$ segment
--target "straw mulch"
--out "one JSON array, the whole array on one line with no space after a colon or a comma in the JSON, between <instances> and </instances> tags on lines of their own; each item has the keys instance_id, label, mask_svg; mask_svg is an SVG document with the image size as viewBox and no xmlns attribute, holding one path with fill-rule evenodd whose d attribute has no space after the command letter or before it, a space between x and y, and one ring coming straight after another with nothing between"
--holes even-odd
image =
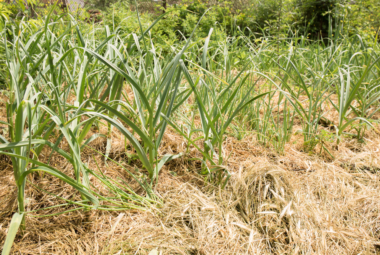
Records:
<instances>
[{"instance_id":1,"label":"straw mulch","mask_svg":"<svg viewBox=\"0 0 380 255\"><path fill-rule=\"evenodd\" d=\"M118 212L94 211L77 211L49 217L26 217L27 229L18 233L14 245L14 254L150 254L219 254L375 254L380 246L380 171L380 135L374 131L368 131L363 145L351 140L343 141L338 147L330 146L334 159L330 155L304 153L299 138L296 134L286 146L284 154L277 154L270 148L263 147L252 137L248 136L240 141L232 137L227 138L223 147L228 159L226 166L233 175L224 190L207 182L198 173L200 164L188 159L199 155L191 148L188 155L168 163L162 170L156 192L162 201L162 206L153 207L145 211L134 210ZM63 202L41 189L69 199L80 199L79 195L71 188L55 178L37 174L30 177L26 192L28 211L55 205ZM12 214L17 211L16 191L10 159L0 155L0 244L3 245ZM97 163L106 176L122 178L133 185L131 179L121 167L109 161L105 165L103 157L95 154L92 150L85 149L81 159L94 169ZM138 162L125 163L129 160L125 153L124 139L114 131L111 157L132 169L139 166ZM161 150L162 154L184 152L187 146L186 142L172 131L165 135ZM62 158L54 154L50 162L66 174L72 172L71 166ZM100 151L105 151L105 140L99 139L90 144ZM58 213L62 208L36 212L34 216ZM41 161L47 160L51 151L42 152Z\"/></svg>"}]
</instances>

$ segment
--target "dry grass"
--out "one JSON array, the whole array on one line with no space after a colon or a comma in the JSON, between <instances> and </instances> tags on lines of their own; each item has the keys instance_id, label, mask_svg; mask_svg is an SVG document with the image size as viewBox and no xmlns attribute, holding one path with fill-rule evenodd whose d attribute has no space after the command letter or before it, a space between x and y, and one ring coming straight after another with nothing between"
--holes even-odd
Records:
<instances>
[{"instance_id":1,"label":"dry grass","mask_svg":"<svg viewBox=\"0 0 380 255\"><path fill-rule=\"evenodd\" d=\"M328 144L334 160L328 155L308 154L302 151L301 134L294 134L283 155L277 154L271 149L260 145L253 136L247 136L241 141L229 136L223 145L224 158L228 158L226 164L232 173L230 181L224 190L207 183L197 174L200 164L185 157L169 162L162 170L156 190L163 202L162 207L143 211L106 212L102 211L76 211L52 217L27 217L27 230L18 234L14 246L14 254L147 254L155 248L163 254L332 254L375 254L380 246L380 170L380 134L373 130L366 132L364 145L352 140L344 140L338 147ZM36 188L36 186L65 198L80 198L72 188L55 178L36 174L29 178L31 185L26 185L27 211L34 210L62 203L59 199ZM10 160L4 156L0 156L0 245L4 242L12 214L17 210L16 189ZM96 170L96 162L107 176L122 179L134 186L131 179L120 166L109 161L105 164L103 158L90 149L84 149L81 160ZM112 132L112 158L133 172L135 162L127 164L125 140L118 131ZM169 130L165 135L160 150L160 154L184 152L187 148L187 142L177 134ZM50 163L69 175L73 172L62 157L54 154ZM100 138L89 145L104 153L107 140ZM32 214L38 216L55 213L63 209L54 208ZM51 149L45 149L41 154L40 161L47 161ZM187 157L199 157L198 152L191 147ZM104 134L108 131L105 124L97 131ZM3 104L0 116L5 116Z\"/></svg>"},{"instance_id":2,"label":"dry grass","mask_svg":"<svg viewBox=\"0 0 380 255\"><path fill-rule=\"evenodd\" d=\"M157 190L163 201L163 207L146 211L127 211L120 213L79 211L46 218L27 217L27 230L19 234L14 245L14 254L148 254L154 247L165 254L332 254L374 254L380 237L380 185L379 181L380 153L378 146L380 138L374 131L367 135L367 144L360 145L347 141L339 146L339 150L334 151L335 160L327 160L320 156L306 154L300 151L298 144L288 143L285 155L278 155L258 145L250 136L241 141L231 138L227 139L224 146L227 153L232 152L227 166L233 171L231 180L224 191L206 184L195 173L197 165L190 164L184 159L175 160L163 169ZM0 232L0 242L4 241L7 228L12 214L16 209L16 193L10 163L7 158L1 157L0 196L1 203ZM28 210L32 210L60 203L57 199L28 185L27 196L29 200ZM73 190L53 178L36 176L31 183L65 197L73 196ZM161 149L165 152L185 150L184 141L174 134L168 134ZM117 165L101 163L101 168L107 175L128 178ZM90 149L82 156L90 166L94 165ZM65 163L57 156L53 161L65 172ZM115 142L113 148L120 152L124 146ZM54 213L53 209L40 214ZM94 147L102 146L99 141Z\"/></svg>"}]
</instances>

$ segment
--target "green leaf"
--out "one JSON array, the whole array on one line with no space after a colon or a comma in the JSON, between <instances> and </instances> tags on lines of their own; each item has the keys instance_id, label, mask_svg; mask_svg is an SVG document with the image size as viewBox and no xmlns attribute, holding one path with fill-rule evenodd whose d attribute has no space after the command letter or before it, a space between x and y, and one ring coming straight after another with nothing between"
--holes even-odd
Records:
<instances>
[{"instance_id":1,"label":"green leaf","mask_svg":"<svg viewBox=\"0 0 380 255\"><path fill-rule=\"evenodd\" d=\"M172 155L168 154L163 156L158 164L157 164L156 168L156 172L155 174L157 178L161 169L165 163L177 158L181 157L184 154L180 153L176 155Z\"/></svg>"},{"instance_id":2,"label":"green leaf","mask_svg":"<svg viewBox=\"0 0 380 255\"><path fill-rule=\"evenodd\" d=\"M3 248L2 255L6 255L10 254L11 249L14 240L24 216L24 214L15 213L12 218L8 232L6 238Z\"/></svg>"},{"instance_id":3,"label":"green leaf","mask_svg":"<svg viewBox=\"0 0 380 255\"><path fill-rule=\"evenodd\" d=\"M147 155L142 147L136 138L120 123L116 120L105 115L97 112L89 112L85 114L99 117L105 120L109 123L111 124L119 130L131 143L133 147L134 147L138 154L140 159L148 171L151 178L153 175L153 167L148 159ZM142 132L138 127L135 131L139 130L140 134ZM152 141L149 143L153 145Z\"/></svg>"},{"instance_id":4,"label":"green leaf","mask_svg":"<svg viewBox=\"0 0 380 255\"><path fill-rule=\"evenodd\" d=\"M73 179L61 172L52 167L46 165L44 166L41 165L24 172L20 179L25 179L27 175L33 172L40 171L46 172L47 173L60 179L66 183L70 185L76 189L83 195L89 199L95 206L95 210L99 205L99 201L94 195L90 193L85 186L79 183L75 180Z\"/></svg>"},{"instance_id":5,"label":"green leaf","mask_svg":"<svg viewBox=\"0 0 380 255\"><path fill-rule=\"evenodd\" d=\"M210 28L209 33L205 41L204 50L203 49L202 65L203 68L206 69L206 63L207 57L208 45L211 37L212 31L213 33L213 28Z\"/></svg>"},{"instance_id":6,"label":"green leaf","mask_svg":"<svg viewBox=\"0 0 380 255\"><path fill-rule=\"evenodd\" d=\"M155 146L154 145L150 138L145 134L143 130L142 130L135 124L131 121L119 111L105 103L95 100L88 100L106 109L111 113L116 116L121 120L124 122L134 130L146 144L153 148ZM95 115L100 116L98 115L93 112L90 114ZM85 113L88 114L90 113Z\"/></svg>"}]
</instances>

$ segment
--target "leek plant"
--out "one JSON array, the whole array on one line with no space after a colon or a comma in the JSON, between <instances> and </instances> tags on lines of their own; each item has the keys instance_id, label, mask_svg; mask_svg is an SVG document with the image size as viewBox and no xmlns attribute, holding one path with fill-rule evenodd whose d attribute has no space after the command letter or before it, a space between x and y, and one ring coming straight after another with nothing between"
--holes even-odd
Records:
<instances>
[{"instance_id":1,"label":"leek plant","mask_svg":"<svg viewBox=\"0 0 380 255\"><path fill-rule=\"evenodd\" d=\"M248 123L248 126L255 130L257 140L266 147L272 147L279 153L284 153L284 148L286 143L289 142L292 134L295 114L289 105L290 105L282 93L276 92L280 94L271 93L257 101L244 111L244 112L248 113L240 120L244 123ZM276 102L274 95L279 95Z\"/></svg>"},{"instance_id":2,"label":"leek plant","mask_svg":"<svg viewBox=\"0 0 380 255\"><path fill-rule=\"evenodd\" d=\"M128 140L137 153L140 160L148 173L148 178L151 184L155 181L157 182L159 173L163 165L168 161L180 156L182 154L174 155L165 155L160 158L158 151L167 126L167 121L171 115L190 95L190 90L179 91L179 87L182 77L181 59L188 46L197 26L196 25L192 34L183 47L174 57L171 61L162 66L156 53L152 42L150 39L151 50L148 52L144 37L144 33L141 28L141 37L144 41L145 55L136 35L135 38L135 44L140 54L139 59L139 66L136 72L129 64L127 60L117 48L113 47L119 63L120 67L97 53L89 50L86 51L120 76L118 77L123 77L130 85L134 95L134 103L130 102L125 96L125 102L112 101L107 104L97 100L89 100L93 103L110 113L108 114L93 111L85 113L86 115L99 117L105 120L120 131ZM135 137L120 121L128 125L139 137L142 141L142 145ZM138 124L130 120L131 117L139 122ZM124 111L118 111L116 107L121 107ZM112 118L116 116L119 120Z\"/></svg>"},{"instance_id":3,"label":"leek plant","mask_svg":"<svg viewBox=\"0 0 380 255\"><path fill-rule=\"evenodd\" d=\"M267 92L252 97L253 91L257 82L251 83L246 81L250 81L250 73L242 77L244 73L244 69L234 77L232 73L232 67L230 64L231 56L225 47L223 51L225 65L220 67L222 73L225 72L225 76L230 82L224 80L217 77L212 73L216 70L210 69L211 65L206 66L207 58L208 42L211 36L212 30L206 40L203 50L202 66L201 68L204 78L199 77L194 81L188 69L182 60L181 67L188 82L194 94L196 104L201 120L201 129L196 131L201 131L202 136L194 139L185 135L187 134L172 122L171 125L185 137L191 144L196 145L192 140L196 141L202 139L204 149L196 148L203 154L202 165L202 173L212 180L225 185L230 175L224 164L223 155L223 142L228 128L236 116L251 103L269 93ZM246 85L245 95L239 97L241 90ZM195 130L188 132L188 134L195 133ZM207 163L211 164L210 168Z\"/></svg>"},{"instance_id":4,"label":"leek plant","mask_svg":"<svg viewBox=\"0 0 380 255\"><path fill-rule=\"evenodd\" d=\"M338 104L330 100L332 104L339 114L339 118L337 126L337 131L338 143L342 139L342 135L348 127L353 127L357 132L356 137L360 140L362 140L364 134L365 126L373 126L370 122L373 116L379 111L380 89L378 74L379 64L380 58L376 55L371 53L371 49L366 48L362 43L361 46L361 51L357 52L352 55L345 66L339 68L338 72L339 76L336 88L336 93L338 96ZM357 128L354 124L354 122L359 122ZM352 112L354 116L351 116Z\"/></svg>"},{"instance_id":5,"label":"leek plant","mask_svg":"<svg viewBox=\"0 0 380 255\"><path fill-rule=\"evenodd\" d=\"M9 78L8 88L7 121L1 123L8 126L9 137L0 136L0 153L9 156L12 162L17 190L18 212L13 216L3 250L2 254L9 254L14 239L20 225L25 228L25 187L28 175L34 172L44 172L60 179L80 192L82 201L72 201L62 198L69 203L63 205L77 205L76 209L123 210L130 208L143 209L156 201L156 197L152 193L147 186L140 182L138 178L129 172L136 181L150 194L150 199L140 196L127 186L114 181L103 174L90 169L81 161L81 150L100 135L96 134L86 139L87 135L97 117L83 118L83 112L98 111L99 107L92 104L90 100L99 95L100 91L106 90L99 99L112 98L121 90L123 84L117 74L111 74L111 81L120 80L116 82L107 82L108 69L99 68L99 64L86 48L90 43L84 39L77 26L72 26L71 20L63 22L62 17L52 15L54 6L45 19L44 25L36 33L31 34L32 29L27 22L20 22L17 34L13 28L14 39L10 42L4 40L7 70ZM73 167L73 178L47 163L39 162L39 156L45 146L50 147L52 151L64 157ZM91 185L89 175L95 176L114 196L108 197L91 190ZM102 51L107 42L116 35L112 34L105 38L103 42L97 43L98 47L92 50L91 53ZM69 153L61 148L60 143L65 140L69 146ZM65 27L63 32L58 38L54 30L58 27ZM70 104L69 99L73 94L75 98L74 104ZM77 36L76 44L71 40L72 36ZM100 70L102 74L100 80L97 74ZM50 142L53 137L54 143Z\"/></svg>"},{"instance_id":6,"label":"leek plant","mask_svg":"<svg viewBox=\"0 0 380 255\"><path fill-rule=\"evenodd\" d=\"M78 203L89 208L97 208L99 205L99 201L92 193L87 186L83 185L76 180L70 177L57 169L36 160L41 145L47 145L64 157L70 162L75 165L75 161L79 160L79 155L74 159L67 153L63 150L58 148L47 139L51 138L45 134L51 134L52 127L50 119L47 115L42 113L41 108L47 110L50 108L46 105L44 105L42 92L39 89L38 83L40 82L38 78L34 79L31 73L34 67L29 61L33 62L28 54L33 48L33 44L29 43L23 46L22 40L23 34L19 33L10 47L12 50L12 54L8 50L7 42L5 39L6 61L10 79L8 86L9 96L6 108L7 112L7 122L3 123L7 125L9 130L9 138L1 136L0 153L9 156L12 161L14 176L17 188L18 213L14 213L3 249L2 255L9 254L14 239L20 225L25 228L25 187L28 174L39 171L47 173L60 179L73 187L80 192L83 197L93 204ZM70 143L72 151L75 151L75 147ZM61 122L60 130L64 130ZM40 77L44 77L43 73Z\"/></svg>"},{"instance_id":7,"label":"leek plant","mask_svg":"<svg viewBox=\"0 0 380 255\"><path fill-rule=\"evenodd\" d=\"M365 44L359 36L336 39L327 46L321 41L320 43L310 44L303 38L299 40L295 38L285 39L280 52L276 52L270 37L264 37L264 43L256 45L243 36L243 40L247 43L250 51L250 60L255 69L253 72L267 81L260 87L260 91L267 91L274 87L278 89L289 104L288 114L283 113L282 118L275 109L272 95L267 96L266 100L259 100L252 106L250 111L244 110L241 116L249 116L244 119L253 123L252 128L256 130L258 138L263 144L272 144L275 148L279 141L271 137L279 137L280 133L287 134L279 140L290 140L290 132L294 117L301 119L305 150L311 152L318 144L329 153L321 140L321 128L325 127L329 130L336 130L335 134L338 144L344 134L349 134L361 140L364 134L365 127L371 126L375 115L379 110L379 97L378 68L379 64L377 52L378 48L376 44L371 48ZM327 114L332 111L327 109L329 104L338 111L339 116L338 120L328 119ZM280 132L273 119L281 119L282 127L286 126L288 130L284 133L284 129ZM348 133L351 129L356 129L356 134ZM289 118L289 110L293 117ZM285 103L280 103L280 98L277 106ZM338 102L334 100L336 94ZM277 118L273 112L277 112Z\"/></svg>"}]
</instances>

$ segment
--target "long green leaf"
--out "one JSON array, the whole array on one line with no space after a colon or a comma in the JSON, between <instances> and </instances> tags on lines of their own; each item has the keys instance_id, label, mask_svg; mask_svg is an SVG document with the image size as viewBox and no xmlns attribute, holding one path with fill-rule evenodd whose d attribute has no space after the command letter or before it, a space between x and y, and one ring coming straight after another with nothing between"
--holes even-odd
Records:
<instances>
[{"instance_id":1,"label":"long green leaf","mask_svg":"<svg viewBox=\"0 0 380 255\"><path fill-rule=\"evenodd\" d=\"M15 213L12 218L10 225L3 248L2 255L9 255L11 250L12 245L19 228L24 216L24 214Z\"/></svg>"}]
</instances>

